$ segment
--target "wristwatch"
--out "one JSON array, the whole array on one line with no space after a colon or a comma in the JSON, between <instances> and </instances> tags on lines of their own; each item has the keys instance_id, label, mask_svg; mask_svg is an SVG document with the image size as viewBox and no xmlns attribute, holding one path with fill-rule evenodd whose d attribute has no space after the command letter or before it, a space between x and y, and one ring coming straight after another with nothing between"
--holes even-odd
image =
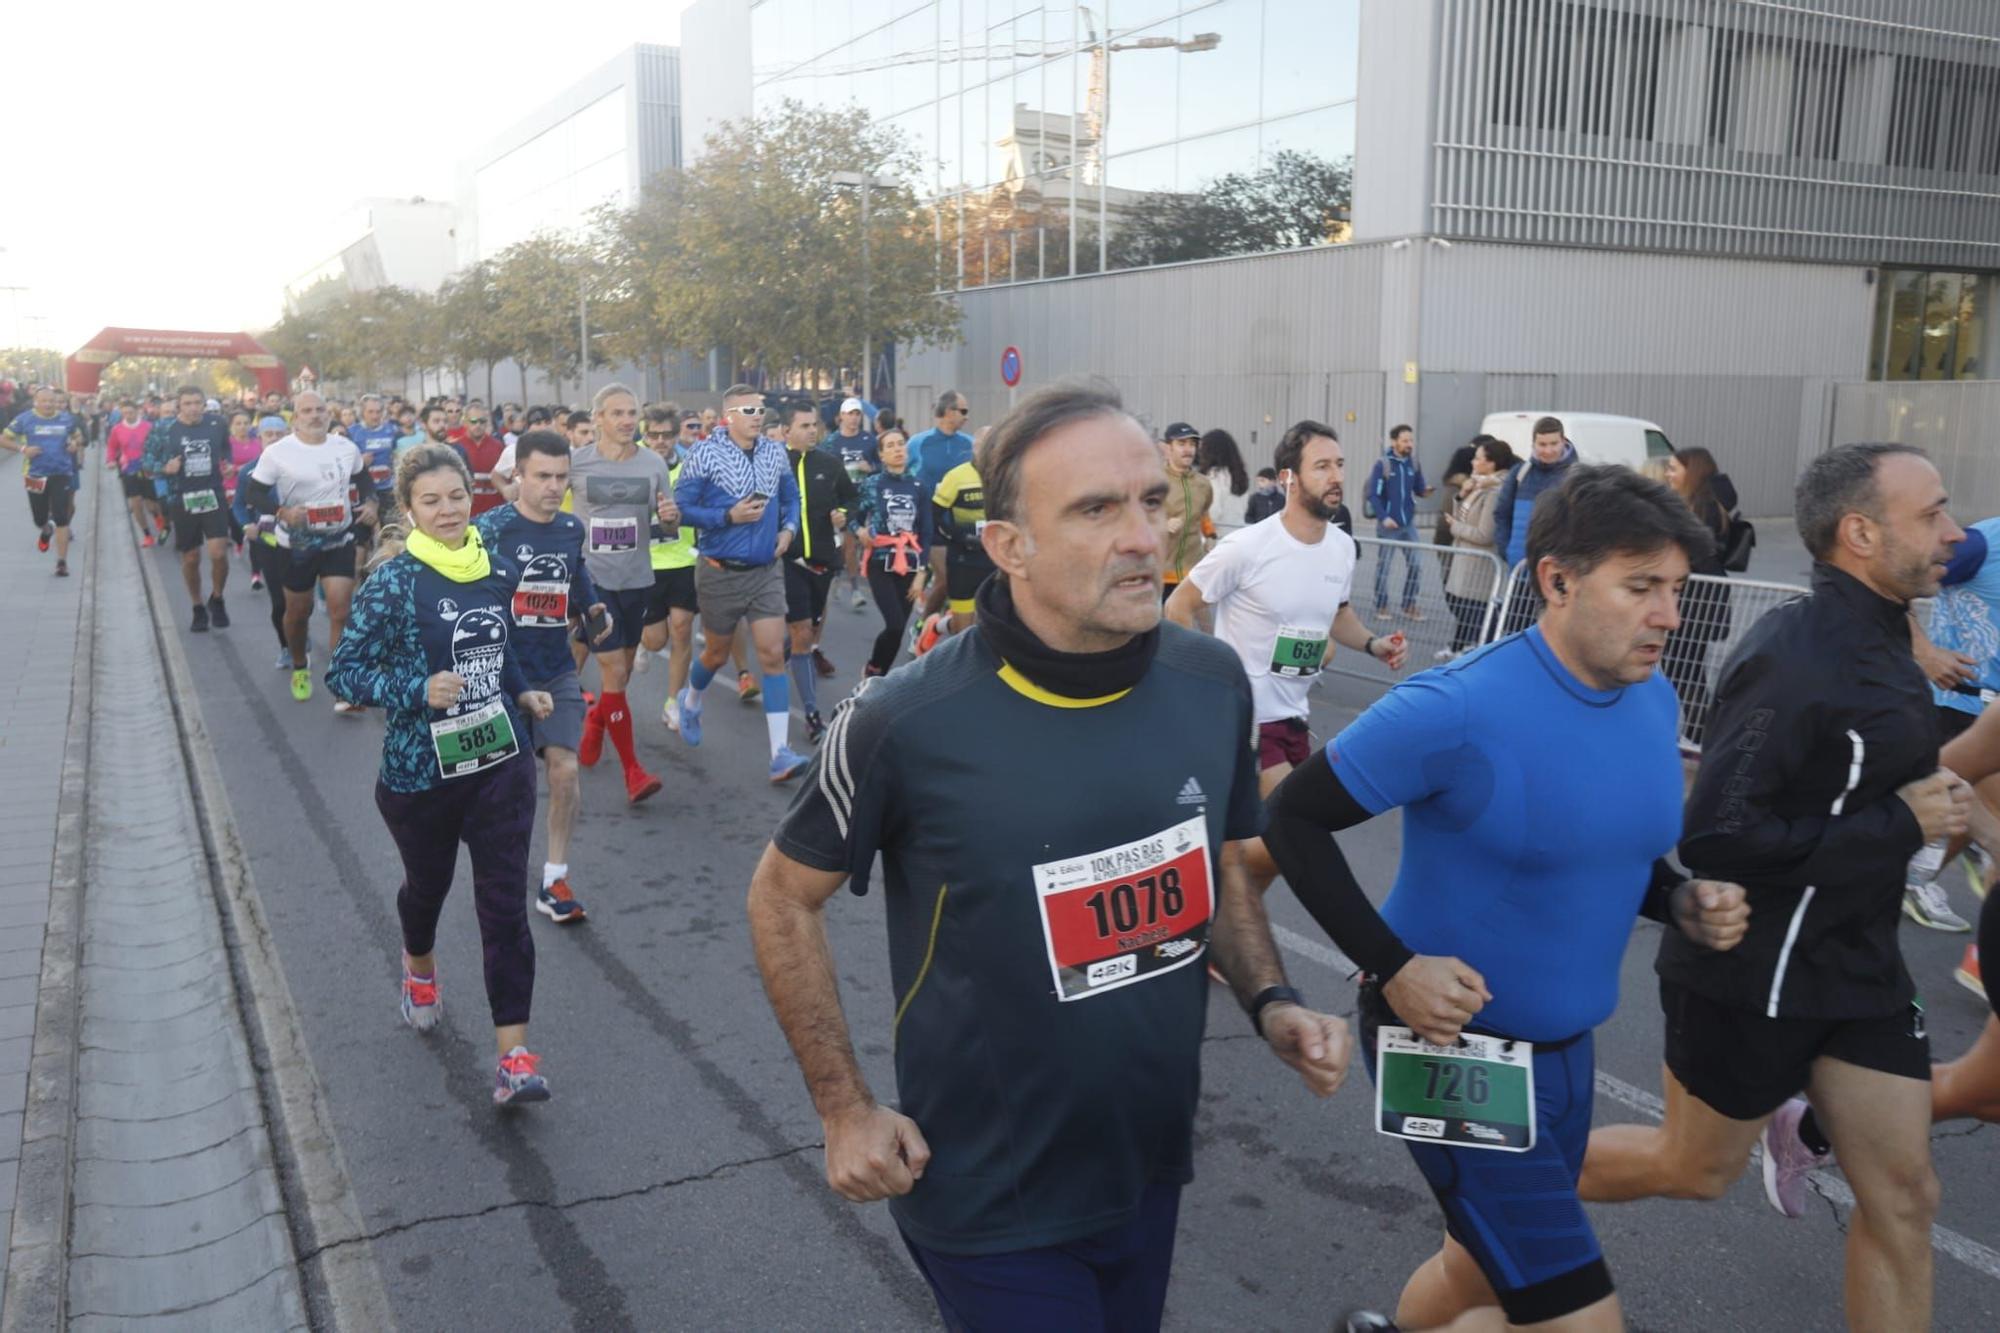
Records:
<instances>
[{"instance_id":1,"label":"wristwatch","mask_svg":"<svg viewBox=\"0 0 2000 1333\"><path fill-rule=\"evenodd\" d=\"M1263 1011L1273 1003L1287 1002L1304 1007L1304 999L1297 990L1287 985L1275 985L1263 989L1254 997L1245 1009L1259 1038L1264 1036L1261 1019Z\"/></svg>"}]
</instances>

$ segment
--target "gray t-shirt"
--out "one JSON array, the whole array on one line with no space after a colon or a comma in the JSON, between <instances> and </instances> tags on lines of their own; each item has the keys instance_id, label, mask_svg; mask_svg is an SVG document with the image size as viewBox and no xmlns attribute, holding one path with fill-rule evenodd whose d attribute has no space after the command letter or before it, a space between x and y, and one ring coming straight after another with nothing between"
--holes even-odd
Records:
<instances>
[{"instance_id":1,"label":"gray t-shirt","mask_svg":"<svg viewBox=\"0 0 2000 1333\"><path fill-rule=\"evenodd\" d=\"M650 529L656 518L658 497L672 492L668 463L645 447L626 459L613 462L592 445L572 451L570 484L575 515L585 527L585 559L592 578L600 588L625 591L652 587L653 577L649 549Z\"/></svg>"}]
</instances>

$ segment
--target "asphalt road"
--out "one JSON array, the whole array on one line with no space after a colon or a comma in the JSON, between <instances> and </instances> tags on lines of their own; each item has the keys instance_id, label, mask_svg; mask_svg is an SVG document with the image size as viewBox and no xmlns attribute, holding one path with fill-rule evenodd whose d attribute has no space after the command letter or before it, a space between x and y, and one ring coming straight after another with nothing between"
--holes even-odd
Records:
<instances>
[{"instance_id":1,"label":"asphalt road","mask_svg":"<svg viewBox=\"0 0 2000 1333\"><path fill-rule=\"evenodd\" d=\"M587 925L558 929L536 914L538 977L533 1043L556 1092L552 1104L502 1117L488 1103L492 1056L466 868L439 932L446 1019L428 1040L407 1030L396 1015L398 862L372 803L381 719L336 717L323 688L308 705L290 701L262 604L239 565L231 589L235 628L189 639L189 655L246 848L402 1327L926 1328L936 1315L882 1208L848 1206L824 1187L818 1125L758 984L741 907L750 872L788 796L766 784L762 716L713 690L702 749L692 752L657 723L664 667L637 678L634 696L645 760L667 780L664 794L635 811L624 806L615 764L587 773L571 878L592 912ZM1400 1145L1370 1132L1360 1073L1333 1101L1317 1102L1265 1052L1218 986L1210 1014L1195 1182L1185 1200L1168 1322L1173 1328L1321 1329L1354 1304L1392 1307L1406 1274L1437 1245L1437 1212ZM1844 1208L1830 1200L1790 1224L1768 1211L1751 1173L1722 1201L1600 1207L1594 1216L1635 1329L1823 1329L1838 1326ZM2000 1328L2000 1177L1993 1129L1960 1124L1935 1133L1948 1247L1937 1261L1939 1329ZM1657 928L1641 923L1625 960L1625 1007L1598 1033L1599 1123L1645 1117L1634 1105L1659 1092L1660 1022L1650 966ZM879 899L840 897L829 917L847 1008L870 1079L889 1097L891 1000ZM1948 977L1964 941L1907 928L1903 944L1928 994L1935 1050L1953 1055L1970 1043L1986 1010ZM1321 1006L1351 1013L1352 991L1305 913L1281 887L1269 900L1295 981ZM826 645L842 673L821 688L828 701L851 686L877 617L835 610ZM1343 839L1366 884L1386 887L1394 870L1399 824L1390 816ZM1327 735L1369 699L1367 687L1329 677L1314 722Z\"/></svg>"}]
</instances>

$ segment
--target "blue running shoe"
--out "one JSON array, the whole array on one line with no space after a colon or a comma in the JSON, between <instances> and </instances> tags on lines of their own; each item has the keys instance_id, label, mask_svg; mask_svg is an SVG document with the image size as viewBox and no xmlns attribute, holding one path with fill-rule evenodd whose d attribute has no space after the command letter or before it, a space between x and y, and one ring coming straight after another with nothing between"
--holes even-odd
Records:
<instances>
[{"instance_id":1,"label":"blue running shoe","mask_svg":"<svg viewBox=\"0 0 2000 1333\"><path fill-rule=\"evenodd\" d=\"M771 761L770 780L773 784L780 784L791 779L807 768L810 762L809 758L799 755L787 745L780 748Z\"/></svg>"},{"instance_id":2,"label":"blue running shoe","mask_svg":"<svg viewBox=\"0 0 2000 1333\"><path fill-rule=\"evenodd\" d=\"M521 1046L516 1046L498 1061L492 1101L498 1106L549 1101L551 1095L547 1080L537 1072L538 1058Z\"/></svg>"},{"instance_id":3,"label":"blue running shoe","mask_svg":"<svg viewBox=\"0 0 2000 1333\"><path fill-rule=\"evenodd\" d=\"M684 688L679 697L680 704L679 715L680 725L679 732L683 740L691 747L699 746L702 734L701 725L702 697L690 686Z\"/></svg>"},{"instance_id":4,"label":"blue running shoe","mask_svg":"<svg viewBox=\"0 0 2000 1333\"><path fill-rule=\"evenodd\" d=\"M584 921L587 916L584 906L575 898L565 877L556 879L553 885L539 890L536 905L538 910L560 925Z\"/></svg>"}]
</instances>

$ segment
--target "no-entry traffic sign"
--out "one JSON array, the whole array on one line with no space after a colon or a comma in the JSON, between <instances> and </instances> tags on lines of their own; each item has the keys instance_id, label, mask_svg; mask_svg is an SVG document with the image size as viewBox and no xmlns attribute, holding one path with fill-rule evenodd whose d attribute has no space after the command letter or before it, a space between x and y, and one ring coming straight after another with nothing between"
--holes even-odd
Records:
<instances>
[{"instance_id":1,"label":"no-entry traffic sign","mask_svg":"<svg viewBox=\"0 0 2000 1333\"><path fill-rule=\"evenodd\" d=\"M1009 345L1003 352L1000 363L1001 378L1006 386L1011 388L1019 385L1022 375L1022 359L1018 347Z\"/></svg>"}]
</instances>

